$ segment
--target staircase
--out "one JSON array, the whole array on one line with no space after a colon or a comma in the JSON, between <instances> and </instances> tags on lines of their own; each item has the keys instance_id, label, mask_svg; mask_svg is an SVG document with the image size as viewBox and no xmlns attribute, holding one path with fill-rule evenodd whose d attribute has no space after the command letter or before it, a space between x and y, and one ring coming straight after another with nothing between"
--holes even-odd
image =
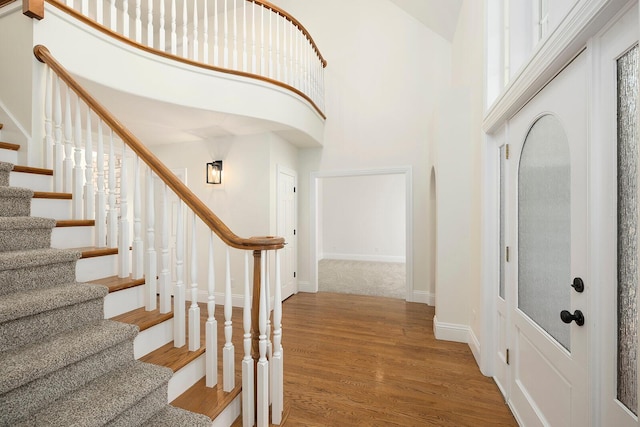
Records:
<instances>
[{"instance_id":1,"label":"staircase","mask_svg":"<svg viewBox=\"0 0 640 427\"><path fill-rule=\"evenodd\" d=\"M0 367L0 426L96 426L100 425L127 426L211 426L211 418L169 405L167 397L173 370L136 359L142 357L153 360L152 350L163 351L151 335L139 340L139 325L104 319L105 311L118 312L118 293L130 302L143 282L111 277L92 277L109 270L114 250L95 250L89 247L78 249L59 249L77 243L90 246L93 226L92 221L72 221L65 218L64 203L69 195L47 192L51 187L52 171L14 166L19 146L0 142ZM154 312L144 315L132 313L117 313L120 320L131 319L147 330L162 330L164 322L171 322L170 316L160 316ZM188 361L174 361L173 371L178 371ZM173 394L182 394L185 385L176 385ZM78 281L90 279L95 283L82 283Z\"/></svg>"}]
</instances>

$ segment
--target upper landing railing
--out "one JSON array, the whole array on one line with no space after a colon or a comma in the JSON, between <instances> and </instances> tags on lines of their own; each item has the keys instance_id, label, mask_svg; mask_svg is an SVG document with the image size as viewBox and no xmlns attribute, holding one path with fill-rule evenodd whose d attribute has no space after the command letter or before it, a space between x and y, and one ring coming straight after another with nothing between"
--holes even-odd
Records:
<instances>
[{"instance_id":1,"label":"upper landing railing","mask_svg":"<svg viewBox=\"0 0 640 427\"><path fill-rule=\"evenodd\" d=\"M262 0L39 0L24 0L24 14L42 20L45 1L97 29L145 51L193 65L218 71L262 80L290 90L307 100L324 119L324 69L327 64L310 34L299 21L277 6Z\"/></svg>"}]
</instances>

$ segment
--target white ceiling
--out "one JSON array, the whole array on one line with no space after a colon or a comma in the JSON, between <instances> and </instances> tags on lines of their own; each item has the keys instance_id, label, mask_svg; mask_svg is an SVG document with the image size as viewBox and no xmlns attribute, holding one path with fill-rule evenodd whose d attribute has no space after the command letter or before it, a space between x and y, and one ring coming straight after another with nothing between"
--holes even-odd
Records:
<instances>
[{"instance_id":1,"label":"white ceiling","mask_svg":"<svg viewBox=\"0 0 640 427\"><path fill-rule=\"evenodd\" d=\"M447 40L451 42L454 36L457 24L459 12L462 4L462 0L389 0L432 30Z\"/></svg>"}]
</instances>

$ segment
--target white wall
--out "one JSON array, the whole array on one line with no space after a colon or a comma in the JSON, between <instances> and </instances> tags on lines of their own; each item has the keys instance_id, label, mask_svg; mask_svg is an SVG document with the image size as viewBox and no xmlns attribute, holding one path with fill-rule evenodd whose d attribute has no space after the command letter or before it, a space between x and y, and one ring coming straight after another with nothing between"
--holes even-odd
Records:
<instances>
[{"instance_id":1,"label":"white wall","mask_svg":"<svg viewBox=\"0 0 640 427\"><path fill-rule=\"evenodd\" d=\"M433 141L429 124L435 107L450 82L451 50L449 43L387 0L354 0L346 2L341 0L278 0L273 2L293 15L309 30L328 63L326 70L326 116L323 149L304 149L300 151L299 242L299 262L300 284L310 281L309 200L310 173L314 172L411 166L413 173L414 289L426 296L428 283L428 228L429 148Z\"/></svg>"},{"instance_id":2,"label":"white wall","mask_svg":"<svg viewBox=\"0 0 640 427\"><path fill-rule=\"evenodd\" d=\"M405 176L398 174L376 175L324 178L321 199L322 220L320 224L322 240L319 258L379 261L386 262L405 262L406 221L405 188Z\"/></svg>"}]
</instances>

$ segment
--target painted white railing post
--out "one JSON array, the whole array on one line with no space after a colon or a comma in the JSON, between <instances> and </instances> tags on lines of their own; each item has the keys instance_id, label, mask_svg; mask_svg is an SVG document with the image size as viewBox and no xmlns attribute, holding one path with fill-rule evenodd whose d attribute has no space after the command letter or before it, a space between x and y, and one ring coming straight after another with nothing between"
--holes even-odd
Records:
<instances>
[{"instance_id":1,"label":"painted white railing post","mask_svg":"<svg viewBox=\"0 0 640 427\"><path fill-rule=\"evenodd\" d=\"M68 193L72 193L72 171L73 165L72 152L73 148L72 141L72 129L71 106L71 89L67 87L65 103L64 134L64 160L63 164L64 182L64 192Z\"/></svg>"},{"instance_id":2,"label":"painted white railing post","mask_svg":"<svg viewBox=\"0 0 640 427\"><path fill-rule=\"evenodd\" d=\"M105 190L104 167L104 149L103 122L99 118L97 128L98 132L97 153L96 158L97 178L96 207L95 230L95 241L96 247L101 248L106 247L106 207Z\"/></svg>"},{"instance_id":3,"label":"painted white railing post","mask_svg":"<svg viewBox=\"0 0 640 427\"><path fill-rule=\"evenodd\" d=\"M289 25L290 34L289 41L289 77L287 81L286 81L289 85L294 86L295 82L295 70L294 66L295 56L295 40L296 42L294 30L295 26L291 23Z\"/></svg>"},{"instance_id":4,"label":"painted white railing post","mask_svg":"<svg viewBox=\"0 0 640 427\"><path fill-rule=\"evenodd\" d=\"M177 33L176 31L177 23L176 0L171 0L171 30L171 54L176 55L177 53Z\"/></svg>"},{"instance_id":5,"label":"painted white railing post","mask_svg":"<svg viewBox=\"0 0 640 427\"><path fill-rule=\"evenodd\" d=\"M260 64L260 69L259 74L263 76L267 76L267 73L265 71L265 32L264 15L265 7L262 5L260 5Z\"/></svg>"},{"instance_id":6,"label":"painted white railing post","mask_svg":"<svg viewBox=\"0 0 640 427\"><path fill-rule=\"evenodd\" d=\"M189 310L189 351L195 351L200 348L200 309L198 305L198 294L197 271L198 266L197 251L196 215L194 211L192 214L191 241L191 251L190 255L191 261L191 270L190 274L191 282L191 304Z\"/></svg>"},{"instance_id":7,"label":"painted white railing post","mask_svg":"<svg viewBox=\"0 0 640 427\"><path fill-rule=\"evenodd\" d=\"M165 0L160 0L160 4L159 29L158 33L159 37L159 50L165 51L166 47L166 39L165 41L166 33L165 26L166 22L165 9Z\"/></svg>"},{"instance_id":8,"label":"painted white railing post","mask_svg":"<svg viewBox=\"0 0 640 427\"><path fill-rule=\"evenodd\" d=\"M265 265L266 267L266 251L262 251L261 262L260 292L259 309L259 359L257 365L257 427L267 427L269 424L269 363L267 359L267 313Z\"/></svg>"},{"instance_id":9,"label":"painted white railing post","mask_svg":"<svg viewBox=\"0 0 640 427\"><path fill-rule=\"evenodd\" d=\"M151 168L147 167L146 174L146 206L147 248L145 262L146 311L156 310L157 306L157 259L155 245L155 216L154 183L153 173Z\"/></svg>"},{"instance_id":10,"label":"painted white railing post","mask_svg":"<svg viewBox=\"0 0 640 427\"><path fill-rule=\"evenodd\" d=\"M272 355L271 328L271 313L270 302L271 298L270 267L270 252L266 251L265 254L266 258L264 275L265 277L265 297L267 306L266 307L266 323L267 321L266 329L267 351L267 359L270 360Z\"/></svg>"},{"instance_id":11,"label":"painted white railing post","mask_svg":"<svg viewBox=\"0 0 640 427\"><path fill-rule=\"evenodd\" d=\"M128 179L126 159L127 145L123 140L120 182L120 216L118 249L119 269L119 277L122 278L130 276L130 252L129 248L131 243L129 237L128 203Z\"/></svg>"},{"instance_id":12,"label":"painted white railing post","mask_svg":"<svg viewBox=\"0 0 640 427\"><path fill-rule=\"evenodd\" d=\"M226 392L230 392L235 386L235 374L234 351L234 346L232 342L232 305L231 286L230 257L229 248L227 245L226 252L225 292L224 299L224 313L225 321L224 325L225 343L223 350L223 390Z\"/></svg>"},{"instance_id":13,"label":"painted white railing post","mask_svg":"<svg viewBox=\"0 0 640 427\"><path fill-rule=\"evenodd\" d=\"M207 310L208 316L205 327L206 339L205 343L206 347L205 355L206 359L206 387L214 387L217 383L218 378L217 371L218 367L217 346L217 321L215 318L215 278L214 255L214 246L213 242L214 234L211 230L209 236L208 276L208 289Z\"/></svg>"},{"instance_id":14,"label":"painted white railing post","mask_svg":"<svg viewBox=\"0 0 640 427\"><path fill-rule=\"evenodd\" d=\"M281 423L284 403L283 398L283 362L282 335L282 328L281 324L282 318L282 303L280 255L280 251L275 251L275 288L273 318L274 327L273 334L273 355L271 359L272 369L271 387L272 391L272 423L278 425Z\"/></svg>"},{"instance_id":15,"label":"painted white railing post","mask_svg":"<svg viewBox=\"0 0 640 427\"><path fill-rule=\"evenodd\" d=\"M84 219L95 219L95 194L93 180L93 133L91 115L91 109L87 108L86 125L85 161L85 174L84 197Z\"/></svg>"},{"instance_id":16,"label":"painted white railing post","mask_svg":"<svg viewBox=\"0 0 640 427\"><path fill-rule=\"evenodd\" d=\"M248 66L247 59L248 61L247 42L247 25L248 27L246 10L247 6L247 1L245 0L243 2L243 49L242 47L243 53L243 62L242 71L247 72L248 70Z\"/></svg>"},{"instance_id":17,"label":"painted white railing post","mask_svg":"<svg viewBox=\"0 0 640 427\"><path fill-rule=\"evenodd\" d=\"M81 13L86 16L88 15L88 8L89 10L88 4L88 0L82 0L81 3Z\"/></svg>"},{"instance_id":18,"label":"painted white railing post","mask_svg":"<svg viewBox=\"0 0 640 427\"><path fill-rule=\"evenodd\" d=\"M129 5L129 1L127 0L123 0L122 6L123 8L123 16L122 20L123 24L123 36L127 38L129 37L130 33L130 22Z\"/></svg>"},{"instance_id":19,"label":"painted white railing post","mask_svg":"<svg viewBox=\"0 0 640 427\"><path fill-rule=\"evenodd\" d=\"M116 0L110 0L110 29L115 32L117 31L117 15Z\"/></svg>"},{"instance_id":20,"label":"painted white railing post","mask_svg":"<svg viewBox=\"0 0 640 427\"><path fill-rule=\"evenodd\" d=\"M54 191L58 192L62 192L64 188L63 183L63 162L64 158L62 122L61 89L60 79L55 76L55 83L53 101L54 138Z\"/></svg>"},{"instance_id":21,"label":"painted white railing post","mask_svg":"<svg viewBox=\"0 0 640 427\"><path fill-rule=\"evenodd\" d=\"M84 175L82 167L82 133L81 110L80 98L76 96L76 101L74 135L73 161L74 165L73 169L72 186L72 219L83 219L83 175Z\"/></svg>"},{"instance_id":22,"label":"painted white railing post","mask_svg":"<svg viewBox=\"0 0 640 427\"><path fill-rule=\"evenodd\" d=\"M104 5L103 0L96 0L96 21L100 24L106 27L105 23L104 16Z\"/></svg>"},{"instance_id":23,"label":"painted white railing post","mask_svg":"<svg viewBox=\"0 0 640 427\"><path fill-rule=\"evenodd\" d=\"M174 347L181 347L186 344L185 317L185 297L184 274L184 242L183 206L183 202L179 199L177 208L176 229L176 282L174 294Z\"/></svg>"},{"instance_id":24,"label":"painted white railing post","mask_svg":"<svg viewBox=\"0 0 640 427\"><path fill-rule=\"evenodd\" d=\"M275 18L276 22L276 65L275 78L280 81L281 79L281 55L280 32L280 15L276 14Z\"/></svg>"},{"instance_id":25,"label":"painted white railing post","mask_svg":"<svg viewBox=\"0 0 640 427\"><path fill-rule=\"evenodd\" d=\"M224 44L223 47L223 64L224 68L229 68L229 57L228 34L228 7L227 0L224 0L224 15L223 32L224 30L223 39Z\"/></svg>"},{"instance_id":26,"label":"painted white railing post","mask_svg":"<svg viewBox=\"0 0 640 427\"><path fill-rule=\"evenodd\" d=\"M203 63L209 64L209 36L208 31L209 25L208 4L209 0L204 0L203 5Z\"/></svg>"},{"instance_id":27,"label":"painted white railing post","mask_svg":"<svg viewBox=\"0 0 640 427\"><path fill-rule=\"evenodd\" d=\"M267 74L270 79L274 77L273 44L273 12L268 13L268 19L269 23L268 32L269 36L268 41L268 72Z\"/></svg>"},{"instance_id":28,"label":"painted white railing post","mask_svg":"<svg viewBox=\"0 0 640 427\"><path fill-rule=\"evenodd\" d=\"M135 3L135 22L134 26L135 32L135 41L139 43L141 43L142 39L142 33L141 10L141 0L136 0Z\"/></svg>"},{"instance_id":29,"label":"painted white railing post","mask_svg":"<svg viewBox=\"0 0 640 427\"><path fill-rule=\"evenodd\" d=\"M237 5L236 0L233 0L233 12L234 10L233 19L233 61L232 66L234 70L238 70L238 58L237 43L238 39L237 28Z\"/></svg>"},{"instance_id":30,"label":"painted white railing post","mask_svg":"<svg viewBox=\"0 0 640 427\"><path fill-rule=\"evenodd\" d=\"M213 51L213 65L218 66L220 61L219 60L219 27L218 0L214 0L213 22L214 26L214 39L213 44L214 42Z\"/></svg>"},{"instance_id":31,"label":"painted white railing post","mask_svg":"<svg viewBox=\"0 0 640 427\"><path fill-rule=\"evenodd\" d=\"M251 295L249 271L249 251L245 251L244 272L243 326L244 332L243 338L244 354L242 362L242 393L243 427L250 427L254 425L255 416L254 387L254 362L251 353Z\"/></svg>"},{"instance_id":32,"label":"painted white railing post","mask_svg":"<svg viewBox=\"0 0 640 427\"><path fill-rule=\"evenodd\" d=\"M53 169L54 162L53 151L54 153L53 120L53 92L52 71L49 67L45 67L44 71L45 73L45 92L44 115L45 118L44 123L45 135L43 143L44 143L44 167L46 168Z\"/></svg>"},{"instance_id":33,"label":"painted white railing post","mask_svg":"<svg viewBox=\"0 0 640 427\"><path fill-rule=\"evenodd\" d=\"M162 215L161 238L162 242L161 257L161 272L159 277L160 299L160 313L167 313L171 311L171 281L170 264L169 241L170 228L169 217L168 186L163 183L162 186Z\"/></svg>"},{"instance_id":34,"label":"painted white railing post","mask_svg":"<svg viewBox=\"0 0 640 427\"><path fill-rule=\"evenodd\" d=\"M113 130L109 127L109 146L108 169L108 178L109 194L108 196L109 210L107 218L107 246L111 248L117 247L118 243L117 238L118 234L117 223L116 194L115 168L116 168L115 159Z\"/></svg>"},{"instance_id":35,"label":"painted white railing post","mask_svg":"<svg viewBox=\"0 0 640 427\"><path fill-rule=\"evenodd\" d=\"M188 28L188 18L187 1L183 1L182 20L182 56L185 58L189 58L189 51Z\"/></svg>"},{"instance_id":36,"label":"painted white railing post","mask_svg":"<svg viewBox=\"0 0 640 427\"><path fill-rule=\"evenodd\" d=\"M195 61L199 61L199 45L198 40L199 36L198 31L198 1L196 0L193 4L193 29L192 52L192 59Z\"/></svg>"},{"instance_id":37,"label":"painted white railing post","mask_svg":"<svg viewBox=\"0 0 640 427\"><path fill-rule=\"evenodd\" d=\"M147 42L146 40L147 46L152 47L152 48L156 46L154 42L154 29L153 22L154 0L148 0L147 5ZM161 0L160 3L163 3L163 0Z\"/></svg>"},{"instance_id":38,"label":"painted white railing post","mask_svg":"<svg viewBox=\"0 0 640 427\"><path fill-rule=\"evenodd\" d=\"M257 57L256 34L256 3L252 1L252 57L252 61L251 72L256 75L257 69Z\"/></svg>"},{"instance_id":39,"label":"painted white railing post","mask_svg":"<svg viewBox=\"0 0 640 427\"><path fill-rule=\"evenodd\" d=\"M142 238L141 198L140 169L140 158L136 155L134 155L134 184L133 207L133 231L132 256L132 265L131 269L132 279L139 279L143 277L144 273L144 246Z\"/></svg>"}]
</instances>

